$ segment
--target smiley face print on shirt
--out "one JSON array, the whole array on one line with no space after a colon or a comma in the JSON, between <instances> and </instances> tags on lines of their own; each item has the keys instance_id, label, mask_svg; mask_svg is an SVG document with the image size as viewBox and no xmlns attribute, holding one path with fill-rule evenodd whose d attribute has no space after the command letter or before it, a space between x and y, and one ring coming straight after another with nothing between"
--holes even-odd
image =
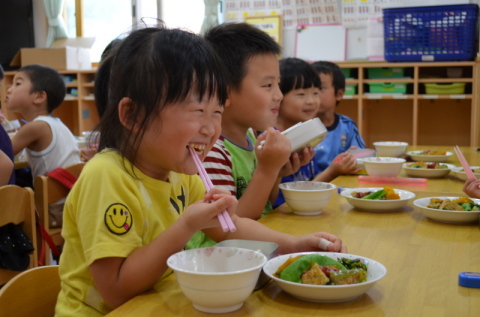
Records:
<instances>
[{"instance_id":1,"label":"smiley face print on shirt","mask_svg":"<svg viewBox=\"0 0 480 317\"><path fill-rule=\"evenodd\" d=\"M122 235L127 233L131 229L133 222L133 218L131 213L128 208L124 205L119 203L115 203L110 205L105 212L105 224L109 231L117 235Z\"/></svg>"}]
</instances>

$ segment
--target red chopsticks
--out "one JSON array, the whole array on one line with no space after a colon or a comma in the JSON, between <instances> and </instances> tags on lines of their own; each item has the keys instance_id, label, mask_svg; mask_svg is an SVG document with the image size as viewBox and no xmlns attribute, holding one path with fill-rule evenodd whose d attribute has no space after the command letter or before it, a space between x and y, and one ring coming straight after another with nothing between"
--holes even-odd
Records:
<instances>
[{"instance_id":1,"label":"red chopsticks","mask_svg":"<svg viewBox=\"0 0 480 317\"><path fill-rule=\"evenodd\" d=\"M457 156L466 174L468 179L476 179L476 177L470 166L463 154L458 146L455 146L454 149Z\"/></svg>"},{"instance_id":2,"label":"red chopsticks","mask_svg":"<svg viewBox=\"0 0 480 317\"><path fill-rule=\"evenodd\" d=\"M188 148L196 164L199 175L203 182L207 190L209 191L214 187L205 169L204 168L202 163L196 152L193 148ZM226 232L230 231L233 232L237 230L231 219L227 211L225 210L218 214L218 218L222 227L223 231Z\"/></svg>"}]
</instances>

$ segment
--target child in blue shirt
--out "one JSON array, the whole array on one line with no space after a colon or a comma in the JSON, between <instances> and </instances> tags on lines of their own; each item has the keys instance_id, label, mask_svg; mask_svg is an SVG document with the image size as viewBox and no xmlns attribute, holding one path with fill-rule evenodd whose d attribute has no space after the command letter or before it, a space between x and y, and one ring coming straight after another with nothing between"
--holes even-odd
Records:
<instances>
[{"instance_id":1,"label":"child in blue shirt","mask_svg":"<svg viewBox=\"0 0 480 317\"><path fill-rule=\"evenodd\" d=\"M326 127L328 131L327 137L321 143L314 147L315 153L315 160L320 171L325 170L330 165L337 155L345 152L350 149L359 148L366 148L365 143L359 133L355 122L347 116L336 113L335 110L342 99L345 91L345 77L339 66L333 63L325 61L319 61L312 64L313 67L319 75L322 83L320 94L321 104L317 115Z\"/></svg>"},{"instance_id":2,"label":"child in blue shirt","mask_svg":"<svg viewBox=\"0 0 480 317\"><path fill-rule=\"evenodd\" d=\"M281 130L285 130L298 123L307 121L316 117L321 106L320 91L323 84L314 68L306 61L296 58L287 58L280 61L280 71L281 77L280 88L284 96L281 104L277 121L277 127ZM313 158L308 164L301 166L297 172L288 176L283 177L281 183L296 181L310 181L329 182L340 175L352 173L356 171L356 161L350 153L338 153L335 160L324 169L320 169ZM285 202L281 190L273 206L278 206Z\"/></svg>"}]
</instances>

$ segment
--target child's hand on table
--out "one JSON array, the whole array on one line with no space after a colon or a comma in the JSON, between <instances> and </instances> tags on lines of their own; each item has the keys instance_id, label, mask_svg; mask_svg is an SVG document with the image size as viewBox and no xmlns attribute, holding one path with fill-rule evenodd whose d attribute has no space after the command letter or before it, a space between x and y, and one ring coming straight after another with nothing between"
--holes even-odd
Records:
<instances>
[{"instance_id":1,"label":"child's hand on table","mask_svg":"<svg viewBox=\"0 0 480 317\"><path fill-rule=\"evenodd\" d=\"M347 253L347 247L343 244L341 239L334 235L329 233L323 232L318 232L294 237L291 245L290 246L291 250L280 250L281 254L291 253L313 251L321 251L336 252Z\"/></svg>"},{"instance_id":2,"label":"child's hand on table","mask_svg":"<svg viewBox=\"0 0 480 317\"><path fill-rule=\"evenodd\" d=\"M357 173L361 168L357 168L357 162L353 155L347 152L346 152L339 154L332 162L330 166L331 167L333 172L338 175L353 174Z\"/></svg>"}]
</instances>

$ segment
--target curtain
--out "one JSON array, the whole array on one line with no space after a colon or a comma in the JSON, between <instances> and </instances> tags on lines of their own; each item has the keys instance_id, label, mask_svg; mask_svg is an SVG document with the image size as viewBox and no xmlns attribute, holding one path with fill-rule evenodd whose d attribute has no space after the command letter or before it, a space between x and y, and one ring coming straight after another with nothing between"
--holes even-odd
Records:
<instances>
[{"instance_id":1,"label":"curtain","mask_svg":"<svg viewBox=\"0 0 480 317\"><path fill-rule=\"evenodd\" d=\"M46 47L48 48L51 46L55 39L63 38L67 38L68 34L66 29L65 24L61 16L64 4L64 0L43 0L45 10L48 20L48 31L46 43Z\"/></svg>"},{"instance_id":2,"label":"curtain","mask_svg":"<svg viewBox=\"0 0 480 317\"><path fill-rule=\"evenodd\" d=\"M204 19L202 24L200 33L203 35L208 30L214 26L218 25L218 6L219 0L204 0L205 8L205 10Z\"/></svg>"}]
</instances>

